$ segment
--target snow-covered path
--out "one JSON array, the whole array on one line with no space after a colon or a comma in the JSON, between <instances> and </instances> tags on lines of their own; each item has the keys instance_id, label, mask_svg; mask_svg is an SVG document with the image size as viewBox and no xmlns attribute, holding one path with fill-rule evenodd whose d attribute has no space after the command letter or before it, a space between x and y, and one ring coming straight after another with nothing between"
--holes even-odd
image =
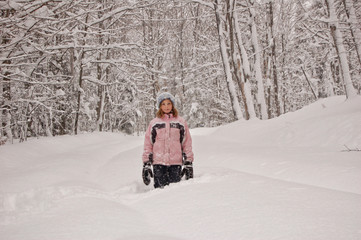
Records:
<instances>
[{"instance_id":1,"label":"snow-covered path","mask_svg":"<svg viewBox=\"0 0 361 240\"><path fill-rule=\"evenodd\" d=\"M0 239L15 240L121 239L164 240L183 239L196 240L208 239L286 240L297 239L304 240L361 239L361 152L356 151L346 152L344 144L350 148L361 147L361 98L347 103L340 97L320 101L297 112L288 114L276 119L265 121L241 121L213 129L192 129L196 159L194 179L154 190L152 186L144 186L140 178L142 165L140 161L144 137L133 137L112 133L97 133L32 140L24 143L0 147Z\"/></svg>"}]
</instances>

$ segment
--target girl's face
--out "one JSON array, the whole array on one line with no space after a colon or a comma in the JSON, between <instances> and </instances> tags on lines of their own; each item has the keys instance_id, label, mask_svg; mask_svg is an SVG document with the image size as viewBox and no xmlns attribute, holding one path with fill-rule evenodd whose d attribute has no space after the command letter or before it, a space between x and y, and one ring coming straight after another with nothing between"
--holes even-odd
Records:
<instances>
[{"instance_id":1,"label":"girl's face","mask_svg":"<svg viewBox=\"0 0 361 240\"><path fill-rule=\"evenodd\" d=\"M163 112L163 113L167 114L171 112L173 107L172 102L168 99L166 99L162 101L160 105L160 107Z\"/></svg>"}]
</instances>

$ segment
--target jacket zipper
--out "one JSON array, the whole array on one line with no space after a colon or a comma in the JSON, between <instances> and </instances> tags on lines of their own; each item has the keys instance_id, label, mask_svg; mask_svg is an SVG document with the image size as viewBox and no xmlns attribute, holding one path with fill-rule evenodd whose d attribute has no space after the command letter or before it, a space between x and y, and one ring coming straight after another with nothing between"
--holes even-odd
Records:
<instances>
[{"instance_id":1,"label":"jacket zipper","mask_svg":"<svg viewBox=\"0 0 361 240\"><path fill-rule=\"evenodd\" d=\"M168 163L170 163L170 117L168 114Z\"/></svg>"}]
</instances>

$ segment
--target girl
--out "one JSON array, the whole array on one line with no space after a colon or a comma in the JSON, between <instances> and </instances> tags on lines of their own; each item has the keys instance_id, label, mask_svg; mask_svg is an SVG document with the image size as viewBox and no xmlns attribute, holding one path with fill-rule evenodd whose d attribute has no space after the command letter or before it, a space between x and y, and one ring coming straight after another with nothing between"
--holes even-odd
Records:
<instances>
[{"instance_id":1,"label":"girl","mask_svg":"<svg viewBox=\"0 0 361 240\"><path fill-rule=\"evenodd\" d=\"M193 169L192 164L193 160L192 143L191 136L186 121L178 115L178 111L175 107L175 97L166 91L158 96L157 101L157 105L159 109L157 113L157 117L151 121L145 135L144 148L142 159L144 164L142 173L144 182L147 186L150 182L150 178L154 176L154 187L157 188L161 187L162 188L170 183L179 182L184 174L186 175L186 179L193 178ZM153 165L153 173L151 167Z\"/></svg>"}]
</instances>

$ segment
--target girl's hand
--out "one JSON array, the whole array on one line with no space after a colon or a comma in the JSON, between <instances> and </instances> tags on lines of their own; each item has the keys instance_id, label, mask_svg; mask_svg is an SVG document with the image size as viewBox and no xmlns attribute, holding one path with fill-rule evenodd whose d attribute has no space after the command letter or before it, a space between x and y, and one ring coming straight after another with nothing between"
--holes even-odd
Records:
<instances>
[{"instance_id":1,"label":"girl's hand","mask_svg":"<svg viewBox=\"0 0 361 240\"><path fill-rule=\"evenodd\" d=\"M153 178L153 174L150 161L149 161L145 163L144 162L142 174L143 181L145 185L149 185L151 181L151 178Z\"/></svg>"},{"instance_id":2,"label":"girl's hand","mask_svg":"<svg viewBox=\"0 0 361 240\"><path fill-rule=\"evenodd\" d=\"M185 161L183 167L181 174L181 179L185 174L185 179L187 180L193 178L193 169L192 162L188 161Z\"/></svg>"}]
</instances>

